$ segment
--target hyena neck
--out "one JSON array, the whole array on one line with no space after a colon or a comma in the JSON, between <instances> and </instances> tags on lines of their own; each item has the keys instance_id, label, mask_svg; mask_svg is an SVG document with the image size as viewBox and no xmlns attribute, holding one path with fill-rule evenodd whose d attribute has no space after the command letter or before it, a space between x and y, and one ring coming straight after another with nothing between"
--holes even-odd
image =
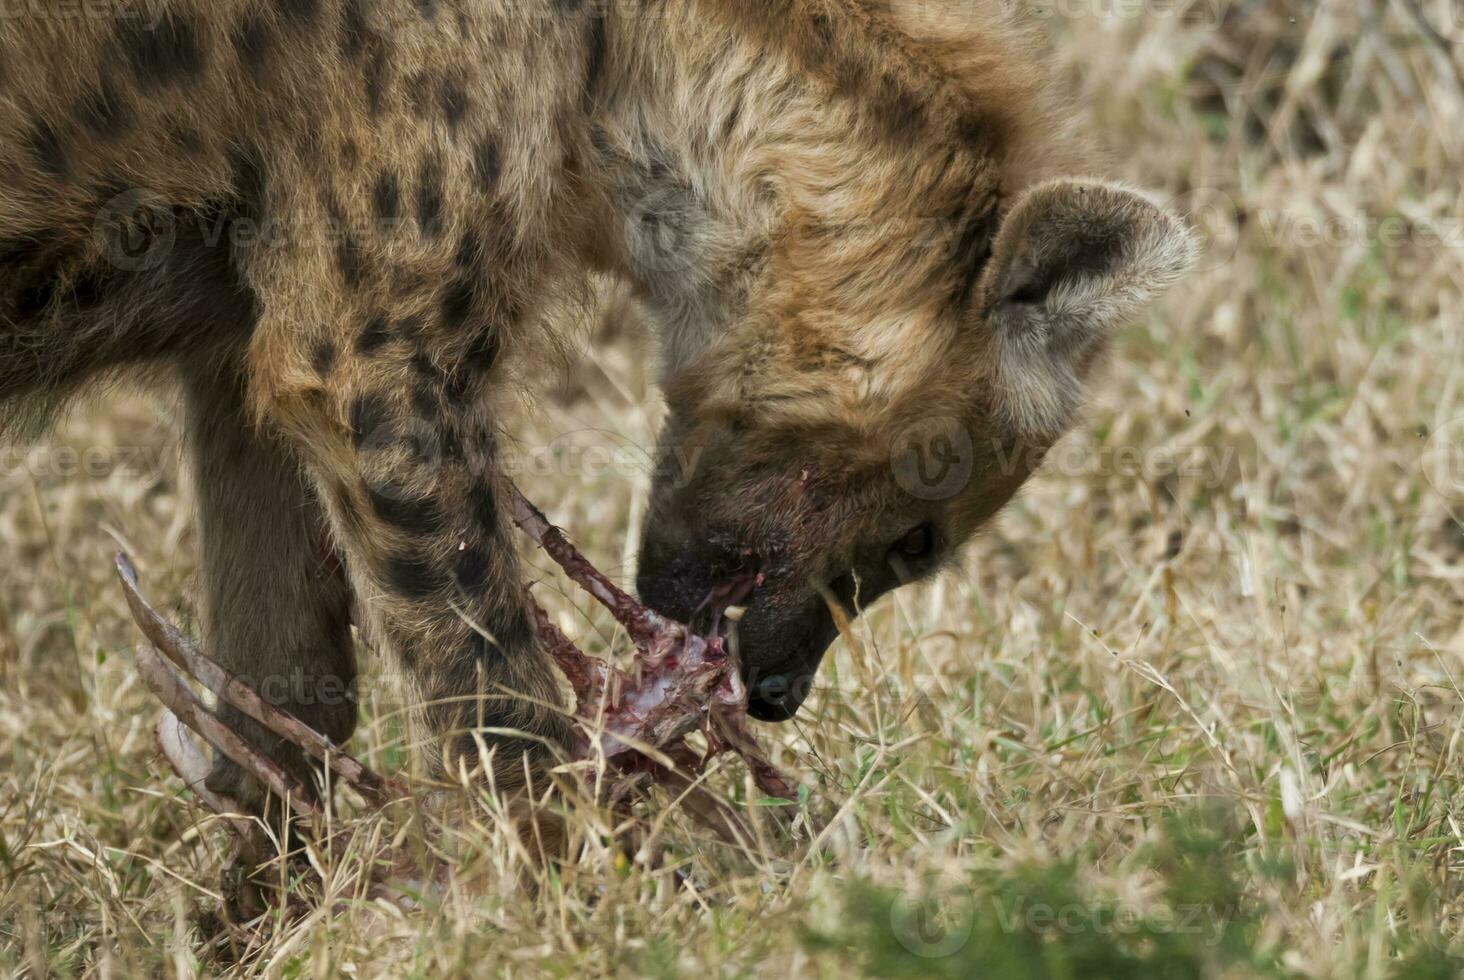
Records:
<instances>
[{"instance_id":1,"label":"hyena neck","mask_svg":"<svg viewBox=\"0 0 1464 980\"><path fill-rule=\"evenodd\" d=\"M605 16L605 56L592 111L587 173L600 198L599 261L635 285L660 328L668 371L686 363L773 281L790 269L818 269L818 282L799 283L805 299L825 290L835 293L848 322L877 319L877 304L923 283L933 296L960 289L964 271L951 264L951 247L980 251L1004 204L1022 187L1073 167L1082 153L1052 120L1047 93L1022 37L1003 22L972 23L970 5L951 5L967 13L965 22L921 23L929 4L893 0L872 14L871 5L808 0L668 0L652 5L611 4Z\"/></svg>"},{"instance_id":2,"label":"hyena neck","mask_svg":"<svg viewBox=\"0 0 1464 980\"><path fill-rule=\"evenodd\" d=\"M652 313L668 365L683 362L734 317L752 270L760 263L776 220L776 203L746 175L737 161L747 141L738 124L748 94L731 78L717 77L709 61L717 57L686 15L686 0L666 5L609 4L605 12L606 56L591 119L588 173L598 195L599 263L631 284Z\"/></svg>"}]
</instances>

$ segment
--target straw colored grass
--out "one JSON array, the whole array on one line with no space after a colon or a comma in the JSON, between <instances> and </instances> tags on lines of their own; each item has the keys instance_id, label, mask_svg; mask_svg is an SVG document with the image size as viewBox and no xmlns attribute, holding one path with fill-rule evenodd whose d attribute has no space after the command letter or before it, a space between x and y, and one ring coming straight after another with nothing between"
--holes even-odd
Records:
<instances>
[{"instance_id":1,"label":"straw colored grass","mask_svg":"<svg viewBox=\"0 0 1464 980\"><path fill-rule=\"evenodd\" d=\"M550 874L538 869L489 795L403 825L348 812L362 839L398 830L451 854L462 883L411 914L357 900L363 854L341 854L325 866L328 906L222 958L211 942L224 843L157 760L150 731L158 713L132 670L133 632L109 560L120 543L137 559L150 595L188 621L197 569L190 489L179 465L175 397L166 392L109 399L81 411L41 446L6 456L0 488L0 969L28 976L262 973L271 976L615 975L1196 976L1449 976L1464 911L1460 773L1464 731L1464 302L1464 88L1458 3L1406 0L1150 3L1036 3L1077 101L1112 147L1121 175L1187 207L1212 244L1201 270L1119 339L1108 384L1033 485L978 542L961 572L879 603L837 644L799 721L763 733L807 780L810 806L833 819L817 840L780 838L770 825L752 854L721 847L674 811L648 809L666 848L661 870L638 866L606 844L593 806L568 811L586 845L581 859ZM636 341L619 336L517 426L519 481L604 569L632 568L659 409ZM372 661L356 748L373 766L400 771L408 755L393 689ZM588 648L624 650L608 620L534 558L551 611ZM732 764L711 785L741 804L757 802ZM1410 10L1432 17L1442 37L1421 30Z\"/></svg>"}]
</instances>

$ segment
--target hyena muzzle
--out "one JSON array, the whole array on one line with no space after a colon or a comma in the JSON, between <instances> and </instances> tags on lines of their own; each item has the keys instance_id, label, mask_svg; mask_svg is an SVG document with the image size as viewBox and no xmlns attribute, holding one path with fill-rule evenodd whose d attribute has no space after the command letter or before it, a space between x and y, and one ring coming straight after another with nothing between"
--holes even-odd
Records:
<instances>
[{"instance_id":1,"label":"hyena muzzle","mask_svg":"<svg viewBox=\"0 0 1464 980\"><path fill-rule=\"evenodd\" d=\"M285 707L338 740L351 735L356 705L338 695L354 678L350 602L410 679L443 768L477 765L485 745L501 780L529 773L566 735L555 674L535 645L503 497L495 408L506 377L545 362L546 310L596 270L630 285L657 327L669 413L639 570L642 596L671 616L693 617L719 582L758 575L735 635L759 718L791 717L834 633L835 617L939 566L1008 500L1072 420L1109 334L1184 270L1192 247L1183 226L1141 194L1090 177L1089 154L1044 84L1038 48L992 4L890 0L119 0L25 10L0 22L0 393L12 433L103 381L161 366L180 378L200 501L207 642L230 668L273 685ZM237 791L235 770L220 762L212 782ZM321 560L322 537L342 560Z\"/></svg>"}]
</instances>

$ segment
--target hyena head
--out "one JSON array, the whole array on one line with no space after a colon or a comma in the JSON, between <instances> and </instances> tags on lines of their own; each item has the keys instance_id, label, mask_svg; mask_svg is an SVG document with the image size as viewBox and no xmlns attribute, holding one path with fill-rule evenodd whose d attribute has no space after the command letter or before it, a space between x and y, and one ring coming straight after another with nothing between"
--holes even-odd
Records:
<instances>
[{"instance_id":1,"label":"hyena head","mask_svg":"<svg viewBox=\"0 0 1464 980\"><path fill-rule=\"evenodd\" d=\"M840 622L899 585L936 572L1009 500L1075 418L1112 332L1187 268L1194 248L1183 224L1138 192L1083 175L1087 155L1039 105L1048 104L1024 68L988 43L971 51L967 35L889 42L899 24L871 27L865 5L807 4L808 18L764 28L755 12L733 25L753 38L741 46L693 21L673 44L649 33L645 51L686 51L712 37L687 63L716 66L687 84L668 70L616 82L653 91L596 133L604 170L615 172L623 266L660 326L668 408L640 557L640 596L670 617L692 621L731 597L745 607L730 630L750 685L754 717L784 721L798 710ZM650 32L679 29L665 17Z\"/></svg>"},{"instance_id":2,"label":"hyena head","mask_svg":"<svg viewBox=\"0 0 1464 980\"><path fill-rule=\"evenodd\" d=\"M886 282L882 301L849 306L848 284L801 263L796 243L781 242L745 312L686 363L671 367L666 388L670 408L640 561L639 590L647 601L670 616L692 618L715 590L752 576L742 616L730 627L751 688L754 717L784 721L798 710L839 623L892 589L938 571L1012 497L1053 442L1069 428L1113 329L1181 274L1191 260L1190 236L1177 220L1134 191L1095 181L1057 180L1030 189L998 219L988 250L949 256L951 277L945 284Z\"/></svg>"}]
</instances>

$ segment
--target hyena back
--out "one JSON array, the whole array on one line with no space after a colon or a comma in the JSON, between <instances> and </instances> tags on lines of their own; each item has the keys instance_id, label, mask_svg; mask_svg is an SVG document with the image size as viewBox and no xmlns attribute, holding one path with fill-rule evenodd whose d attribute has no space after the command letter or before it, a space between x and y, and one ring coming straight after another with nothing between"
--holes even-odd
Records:
<instances>
[{"instance_id":1,"label":"hyena back","mask_svg":"<svg viewBox=\"0 0 1464 980\"><path fill-rule=\"evenodd\" d=\"M542 311L594 269L620 277L643 297L657 324L671 409L666 452L703 460L694 472L658 473L641 571L641 592L666 613L687 617L715 582L755 561L764 575L741 623L740 649L761 717L788 717L832 636L830 602L854 610L884 590L935 569L1013 494L1035 464L995 467L991 448L1046 447L1069 425L1108 331L1183 270L1190 247L1181 226L1137 193L1084 177L1088 164L1023 37L983 5L893 0L621 0L374 0L119 0L108 16L31 13L0 24L0 382L12 426L109 376L160 363L180 373L201 503L208 641L230 668L287 679L285 706L340 740L351 734L355 705L308 690L314 681L353 676L348 607L354 593L372 633L406 670L448 767L476 764L485 745L509 779L565 738L555 676L533 641L497 463L494 397L509 366L544 357ZM942 496L913 492L888 463L899 434L933 416L954 421L968 436L967 479ZM318 557L322 532L344 559L341 568ZM235 790L233 768L220 763L213 782Z\"/></svg>"}]
</instances>

